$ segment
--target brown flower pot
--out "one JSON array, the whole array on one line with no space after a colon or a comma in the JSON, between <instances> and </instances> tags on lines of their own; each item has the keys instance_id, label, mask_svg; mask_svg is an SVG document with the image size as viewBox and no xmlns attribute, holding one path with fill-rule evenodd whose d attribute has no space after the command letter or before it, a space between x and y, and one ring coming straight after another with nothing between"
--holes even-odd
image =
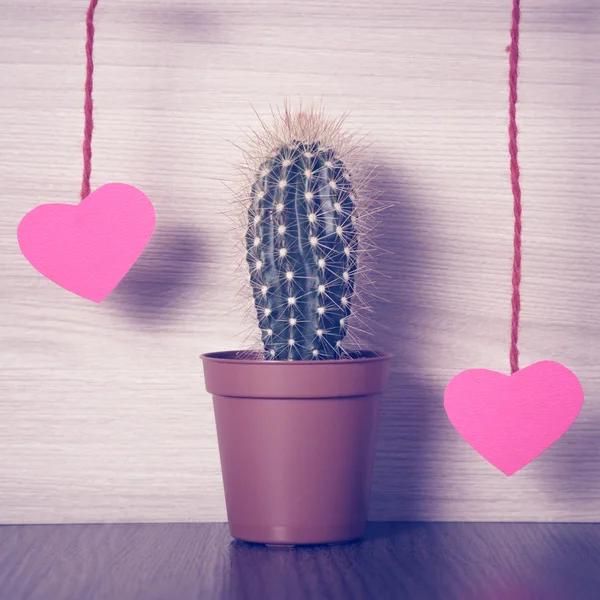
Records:
<instances>
[{"instance_id":1,"label":"brown flower pot","mask_svg":"<svg viewBox=\"0 0 600 600\"><path fill-rule=\"evenodd\" d=\"M207 391L213 395L216 424L230 533L235 538L245 541L287 545L343 542L361 537L365 530L370 494L380 397L388 383L391 355L362 352L353 359L317 361L265 361L241 352L232 351L206 354L202 356Z\"/></svg>"}]
</instances>

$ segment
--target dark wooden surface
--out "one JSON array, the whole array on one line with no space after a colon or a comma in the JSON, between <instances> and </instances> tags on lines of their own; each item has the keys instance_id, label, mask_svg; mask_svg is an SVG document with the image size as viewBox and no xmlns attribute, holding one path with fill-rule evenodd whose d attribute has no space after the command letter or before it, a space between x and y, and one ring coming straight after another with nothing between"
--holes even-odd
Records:
<instances>
[{"instance_id":1,"label":"dark wooden surface","mask_svg":"<svg viewBox=\"0 0 600 600\"><path fill-rule=\"evenodd\" d=\"M0 600L226 600L385 600L389 599L428 600L596 600L600 599L600 524L591 524L371 523L365 540L340 546L278 549L232 541L225 524L142 524L0 526Z\"/></svg>"}]
</instances>

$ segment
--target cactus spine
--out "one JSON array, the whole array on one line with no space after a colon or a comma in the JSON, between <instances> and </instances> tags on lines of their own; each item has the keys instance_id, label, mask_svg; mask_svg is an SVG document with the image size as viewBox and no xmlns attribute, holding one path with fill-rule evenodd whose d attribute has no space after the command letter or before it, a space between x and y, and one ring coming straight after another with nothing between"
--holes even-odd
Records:
<instances>
[{"instance_id":1,"label":"cactus spine","mask_svg":"<svg viewBox=\"0 0 600 600\"><path fill-rule=\"evenodd\" d=\"M356 228L355 198L348 170L333 148L321 145L319 140L294 139L290 143L277 148L272 157L262 163L253 186L246 238L247 259L250 272L250 279L266 360L319 360L340 358L343 354L341 343L347 332L347 321L351 313L357 262L358 238Z\"/></svg>"}]
</instances>

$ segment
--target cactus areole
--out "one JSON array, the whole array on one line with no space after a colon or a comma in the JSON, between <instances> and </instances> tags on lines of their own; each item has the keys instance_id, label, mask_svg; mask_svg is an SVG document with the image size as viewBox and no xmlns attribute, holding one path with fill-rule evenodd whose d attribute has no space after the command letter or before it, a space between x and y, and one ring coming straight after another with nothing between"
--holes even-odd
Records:
<instances>
[{"instance_id":1,"label":"cactus areole","mask_svg":"<svg viewBox=\"0 0 600 600\"><path fill-rule=\"evenodd\" d=\"M327 360L343 358L342 341L346 335L348 319L351 313L357 263L358 238L356 228L355 197L350 173L333 148L309 141L294 140L276 150L259 168L252 188L246 237L247 260L250 272L250 279L266 360Z\"/></svg>"}]
</instances>

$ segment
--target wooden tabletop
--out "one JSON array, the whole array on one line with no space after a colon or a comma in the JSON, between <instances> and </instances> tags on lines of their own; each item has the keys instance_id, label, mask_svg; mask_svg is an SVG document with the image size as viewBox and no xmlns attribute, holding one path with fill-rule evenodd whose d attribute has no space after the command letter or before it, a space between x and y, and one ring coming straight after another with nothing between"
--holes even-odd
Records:
<instances>
[{"instance_id":1,"label":"wooden tabletop","mask_svg":"<svg viewBox=\"0 0 600 600\"><path fill-rule=\"evenodd\" d=\"M129 524L0 526L0 600L387 600L597 600L600 596L600 524L371 523L364 541L335 546L278 549L232 541L223 523L191 524Z\"/></svg>"}]
</instances>

